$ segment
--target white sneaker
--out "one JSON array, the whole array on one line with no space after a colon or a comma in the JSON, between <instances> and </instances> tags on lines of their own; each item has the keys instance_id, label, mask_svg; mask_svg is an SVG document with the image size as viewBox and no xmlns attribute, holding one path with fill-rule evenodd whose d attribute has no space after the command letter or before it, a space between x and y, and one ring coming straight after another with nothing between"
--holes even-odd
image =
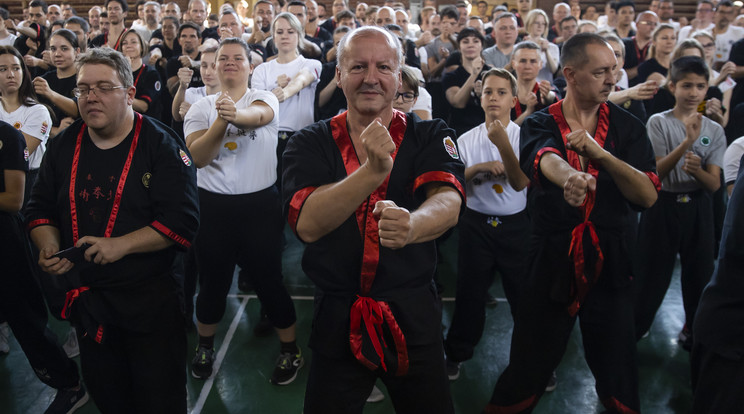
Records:
<instances>
[{"instance_id":1,"label":"white sneaker","mask_svg":"<svg viewBox=\"0 0 744 414\"><path fill-rule=\"evenodd\" d=\"M375 385L372 390L366 401L372 403L379 402L385 399L385 397L381 390Z\"/></svg>"},{"instance_id":2,"label":"white sneaker","mask_svg":"<svg viewBox=\"0 0 744 414\"><path fill-rule=\"evenodd\" d=\"M62 346L66 354L67 354L68 358L72 358L76 357L80 354L78 341L77 338L76 331L74 327L72 327L69 332L67 340Z\"/></svg>"},{"instance_id":3,"label":"white sneaker","mask_svg":"<svg viewBox=\"0 0 744 414\"><path fill-rule=\"evenodd\" d=\"M8 354L10 349L9 344L9 339L11 331L7 322L0 324L0 354Z\"/></svg>"}]
</instances>

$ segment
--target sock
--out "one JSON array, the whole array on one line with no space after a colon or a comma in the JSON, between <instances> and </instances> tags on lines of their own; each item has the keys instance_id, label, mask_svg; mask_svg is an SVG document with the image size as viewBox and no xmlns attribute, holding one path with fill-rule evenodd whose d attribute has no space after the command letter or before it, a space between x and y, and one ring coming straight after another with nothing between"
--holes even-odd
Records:
<instances>
[{"instance_id":1,"label":"sock","mask_svg":"<svg viewBox=\"0 0 744 414\"><path fill-rule=\"evenodd\" d=\"M301 352L300 351L296 344L296 339L295 341L287 342L280 342L280 352L283 353L299 354Z\"/></svg>"},{"instance_id":2,"label":"sock","mask_svg":"<svg viewBox=\"0 0 744 414\"><path fill-rule=\"evenodd\" d=\"M204 347L210 349L214 348L214 340L215 336L211 336L207 337L199 335L198 346L200 347Z\"/></svg>"}]
</instances>

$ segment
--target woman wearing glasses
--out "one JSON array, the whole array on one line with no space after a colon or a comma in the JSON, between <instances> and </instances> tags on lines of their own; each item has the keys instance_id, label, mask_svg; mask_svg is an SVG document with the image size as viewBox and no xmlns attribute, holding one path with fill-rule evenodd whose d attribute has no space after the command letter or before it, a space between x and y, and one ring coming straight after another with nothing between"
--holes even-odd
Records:
<instances>
[{"instance_id":1,"label":"woman wearing glasses","mask_svg":"<svg viewBox=\"0 0 744 414\"><path fill-rule=\"evenodd\" d=\"M22 57L15 48L8 46L0 46L0 101L3 105L0 109L0 120L7 122L21 132L26 140L29 162L29 174L26 183L26 195L25 200L27 200L38 172L45 149L45 144L49 136L52 124L50 114L46 107L38 102L28 69Z\"/></svg>"},{"instance_id":2,"label":"woman wearing glasses","mask_svg":"<svg viewBox=\"0 0 744 414\"><path fill-rule=\"evenodd\" d=\"M560 60L560 51L557 45L547 40L548 24L549 21L546 13L541 9L536 9L529 12L526 18L526 24L527 36L522 40L528 40L533 42L539 46L542 63L540 70L537 76L538 82L544 80L553 84L554 74L558 71Z\"/></svg>"}]
</instances>

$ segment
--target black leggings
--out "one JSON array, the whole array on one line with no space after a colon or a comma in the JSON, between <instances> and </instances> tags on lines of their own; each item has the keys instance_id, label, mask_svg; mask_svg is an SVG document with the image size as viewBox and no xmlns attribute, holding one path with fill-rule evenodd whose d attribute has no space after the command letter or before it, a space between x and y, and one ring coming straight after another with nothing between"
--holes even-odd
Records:
<instances>
[{"instance_id":1,"label":"black leggings","mask_svg":"<svg viewBox=\"0 0 744 414\"><path fill-rule=\"evenodd\" d=\"M281 262L283 221L277 188L273 186L255 193L238 195L222 195L199 189L201 216L201 223L195 246L200 272L200 290L196 303L196 317L203 324L217 324L222 318L225 311L227 295L231 285L236 264L251 275L257 295L274 327L281 329L290 327L296 320L294 305L282 281Z\"/></svg>"}]
</instances>

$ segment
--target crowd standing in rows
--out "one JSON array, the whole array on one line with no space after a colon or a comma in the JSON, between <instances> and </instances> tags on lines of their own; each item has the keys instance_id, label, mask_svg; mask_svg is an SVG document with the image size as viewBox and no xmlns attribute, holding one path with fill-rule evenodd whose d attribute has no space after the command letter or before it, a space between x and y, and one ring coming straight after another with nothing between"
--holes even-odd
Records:
<instances>
[{"instance_id":1,"label":"crowd standing in rows","mask_svg":"<svg viewBox=\"0 0 744 414\"><path fill-rule=\"evenodd\" d=\"M215 376L215 339L237 267L240 289L254 289L262 305L256 335L276 332L280 344L270 382L286 386L309 361L305 413L362 412L365 402L384 399L375 382L384 382L397 412L454 412L449 385L472 358L484 331L489 286L499 273L514 322L509 360L483 412L532 412L543 394L559 386L555 372L577 319L600 401L609 412L641 412L636 343L646 337L669 284L679 253L685 322L678 341L691 355L695 412L734 412L744 407L741 328L723 325L744 318L744 288L741 283L741 186L735 186L744 147L744 14L742 2L700 0L693 20L675 18L672 0L652 0L648 10L637 10L633 1L607 1L603 12L574 0L543 10L524 0L513 10L486 2L445 4L425 0L419 9L393 0L379 5L333 0L330 10L313 0L242 0L211 11L205 0L191 0L184 11L174 2L138 1L134 11L122 0L108 0L79 17L71 4L31 0L20 17L0 8L0 212L4 285L14 288L0 291L0 353L7 353L11 328L39 379L58 391L47 413L72 413L91 397L102 412L186 412L186 371L199 380ZM307 362L296 334L297 314L281 275L286 222L305 248L302 268L316 286L310 345L314 356ZM438 243L457 227L458 249L456 300L450 328L443 334L441 303L434 279ZM64 345L49 331L47 310L72 324ZM187 356L187 331L197 335L197 349ZM80 354L82 379L70 358Z\"/></svg>"}]
</instances>

